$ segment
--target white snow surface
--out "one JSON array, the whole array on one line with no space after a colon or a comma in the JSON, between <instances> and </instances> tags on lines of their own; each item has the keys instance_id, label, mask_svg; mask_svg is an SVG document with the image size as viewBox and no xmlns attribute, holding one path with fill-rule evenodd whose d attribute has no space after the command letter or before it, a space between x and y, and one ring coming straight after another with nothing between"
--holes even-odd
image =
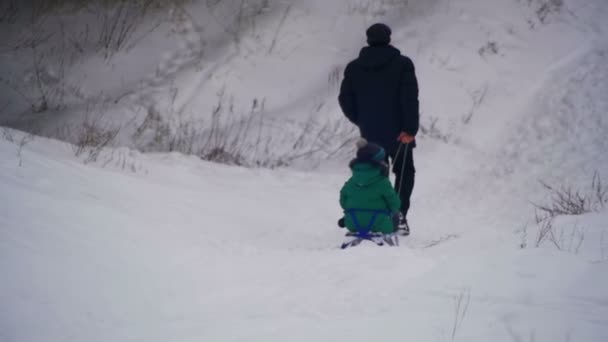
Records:
<instances>
[{"instance_id":1,"label":"white snow surface","mask_svg":"<svg viewBox=\"0 0 608 342\"><path fill-rule=\"evenodd\" d=\"M336 197L348 170L313 172L255 170L216 165L178 154L143 155L119 150L132 170L110 166L83 165L64 143L37 138L18 152L19 133L11 134L16 143L0 140L0 190L4 200L0 214L0 304L0 341L322 341L379 339L385 341L452 341L457 298L464 296L468 308L454 335L454 341L511 341L532 339L538 341L605 341L608 336L608 232L608 211L561 219L568 251L559 251L548 242L534 249L535 228L529 227L526 237L514 232L520 223L503 214L492 193L458 192L465 184L457 179L444 184L445 170L420 171L411 221L414 233L395 248L383 248L366 244L345 251L338 248L344 233L333 224L339 214ZM574 227L585 233L580 249L571 241ZM489 187L498 182L489 175L476 177L476 182ZM500 196L500 201L523 207L515 196ZM529 218L530 209L511 213ZM466 154L454 149L451 154L466 160ZM421 157L433 151L420 147ZM443 182L443 191L436 192L437 182ZM530 246L521 249L523 240Z\"/></svg>"},{"instance_id":2,"label":"white snow surface","mask_svg":"<svg viewBox=\"0 0 608 342\"><path fill-rule=\"evenodd\" d=\"M300 159L300 168L250 169L216 164L178 153L139 153L129 134L122 135L117 147L104 150L96 162L85 163L67 143L0 128L0 342L45 341L417 341L608 341L608 204L584 215L557 217L554 223L559 249L548 240L538 246L533 203L547 203L550 197L539 181L587 192L594 174L608 180L608 45L607 2L564 0L562 11L539 18L542 1L412 1L404 8L401 2L329 1L270 1L260 18L235 41L221 28L221 13L207 19L203 1L190 3L184 11L170 13L176 20L147 36L136 46L104 62L97 56L81 57L67 75L81 83L80 97L65 112L29 113L3 89L0 100L12 100L2 121L16 128L31 125L47 136L63 124L79 121L84 113L82 98L90 100L100 93L121 99L107 108L106 119L122 125L143 119L148 108L177 107L169 112L158 110L168 120L208 117L222 88L239 112L247 112L253 98L264 99L271 129L264 132L286 145L277 135L307 121L310 115L342 120L336 101L336 86L328 77L358 53L367 25L383 20L393 27L393 42L415 61L421 88L422 123L427 127L437 118L437 132L421 135L415 153L417 173L410 218L413 233L396 248L381 248L368 244L340 251L344 232L334 225L340 215L338 191L349 175L345 156L329 161ZM25 71L18 61L2 55L2 68L16 74ZM479 49L496 41L497 53ZM175 24L171 36L161 30Z\"/></svg>"}]
</instances>

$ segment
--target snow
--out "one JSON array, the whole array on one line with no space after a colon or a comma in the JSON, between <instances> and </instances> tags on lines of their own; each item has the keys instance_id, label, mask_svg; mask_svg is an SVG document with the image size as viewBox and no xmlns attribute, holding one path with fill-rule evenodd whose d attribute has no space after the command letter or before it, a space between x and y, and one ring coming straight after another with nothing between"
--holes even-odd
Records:
<instances>
[{"instance_id":1,"label":"snow","mask_svg":"<svg viewBox=\"0 0 608 342\"><path fill-rule=\"evenodd\" d=\"M343 251L338 249L343 233L332 225L339 213L335 203L347 170L319 173L245 169L216 165L178 154L132 155L141 168L137 172L83 164L72 156L64 143L38 138L24 146L19 158L16 144L1 140L0 189L6 201L0 213L0 267L4 280L0 283L1 321L2 341L73 340L103 341L152 340L270 340L367 340L374 337L386 340L451 340L455 297L470 294L469 307L455 340L480 341L508 341L533 334L539 341L564 340L604 341L608 336L606 270L608 240L598 238L605 233L608 211L575 218L580 226L590 227L579 253L559 251L547 244L537 248L519 249L519 237L483 225L482 215L493 209L476 202L478 210L450 221L444 201L417 201L413 224L414 234L397 248L379 248L369 244ZM423 176L416 198L431 197ZM460 235L442 242L434 241L443 234Z\"/></svg>"},{"instance_id":2,"label":"snow","mask_svg":"<svg viewBox=\"0 0 608 342\"><path fill-rule=\"evenodd\" d=\"M103 150L96 162L77 155L69 144L0 127L0 342L29 341L359 341L607 341L608 337L608 205L580 216L559 216L553 221L556 240L535 244L538 234L533 203L546 203L550 197L538 181L588 192L593 174L608 178L606 53L608 49L605 1L564 1L564 9L541 20L536 13L543 1L414 1L404 8L400 2L318 1L271 2L235 36L231 31L233 1L219 2L213 13L206 12L202 0L168 14L170 18L138 44L106 61L91 52L77 58L66 72L70 83L78 82L84 99L104 95L112 100L101 109L104 120L124 127L116 146ZM346 153L327 161L315 154L305 155L290 168L254 169L216 164L133 140L129 130L139 126L151 108L168 122L207 119L223 90L223 106L234 105L234 113L250 113L253 98L265 103L263 138L272 139L270 154L289 149L302 126L317 130L323 123L308 124L309 118L342 122L331 144L339 144L350 134L336 104L336 83L328 77L358 53L366 26L382 19L393 27L393 42L415 61L421 88L422 123L427 127L437 118L437 135L422 134L415 152L417 175L410 218L413 233L396 248L379 248L368 243L345 251L338 249L345 233L334 224L339 217L338 191L348 176ZM88 114L87 102L75 96L66 110L24 114L27 106L3 89L0 99L11 102L1 122L22 128L32 125L44 135L52 135L65 124L76 124ZM19 58L2 52L0 68L17 75L28 71ZM74 31L90 17L75 13L68 15ZM495 41L498 53L479 50Z\"/></svg>"}]
</instances>

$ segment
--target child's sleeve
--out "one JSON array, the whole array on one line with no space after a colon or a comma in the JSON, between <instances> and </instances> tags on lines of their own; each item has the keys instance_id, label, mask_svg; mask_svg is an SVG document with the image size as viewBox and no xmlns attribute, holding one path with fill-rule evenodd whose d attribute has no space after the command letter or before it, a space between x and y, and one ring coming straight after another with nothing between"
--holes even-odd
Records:
<instances>
[{"instance_id":1,"label":"child's sleeve","mask_svg":"<svg viewBox=\"0 0 608 342\"><path fill-rule=\"evenodd\" d=\"M340 206L343 208L341 209L346 209L346 203L348 195L347 196L348 188L347 190L348 183L345 183L342 188L340 192L340 200L339 198Z\"/></svg>"},{"instance_id":2,"label":"child's sleeve","mask_svg":"<svg viewBox=\"0 0 608 342\"><path fill-rule=\"evenodd\" d=\"M386 202L390 211L395 212L399 211L401 207L401 201L398 195L391 184L388 178L383 181L383 195L382 195Z\"/></svg>"}]
</instances>

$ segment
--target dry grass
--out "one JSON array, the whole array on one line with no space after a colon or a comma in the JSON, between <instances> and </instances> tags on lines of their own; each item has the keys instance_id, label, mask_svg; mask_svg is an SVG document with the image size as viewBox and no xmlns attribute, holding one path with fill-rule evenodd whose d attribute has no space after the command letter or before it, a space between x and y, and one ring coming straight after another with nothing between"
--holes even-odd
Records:
<instances>
[{"instance_id":1,"label":"dry grass","mask_svg":"<svg viewBox=\"0 0 608 342\"><path fill-rule=\"evenodd\" d=\"M540 247L544 242L549 242L556 248L561 251L571 252L577 254L580 250L585 240L585 229L576 225L568 228L556 228L554 224L555 219L560 216L578 215L601 210L608 204L608 188L602 182L601 178L597 172L594 174L589 188L585 190L576 190L569 186L563 186L557 187L541 182L544 189L548 191L550 195L550 199L548 203L540 204L534 204L536 210L535 221L538 231L535 241L535 247Z\"/></svg>"},{"instance_id":2,"label":"dry grass","mask_svg":"<svg viewBox=\"0 0 608 342\"><path fill-rule=\"evenodd\" d=\"M562 215L580 215L586 213L603 209L608 202L608 186L602 183L601 176L597 172L593 175L589 190L578 190L574 189L570 186L561 186L557 187L541 181L543 188L549 192L551 197L550 202L543 204L533 204L544 216L551 218Z\"/></svg>"}]
</instances>

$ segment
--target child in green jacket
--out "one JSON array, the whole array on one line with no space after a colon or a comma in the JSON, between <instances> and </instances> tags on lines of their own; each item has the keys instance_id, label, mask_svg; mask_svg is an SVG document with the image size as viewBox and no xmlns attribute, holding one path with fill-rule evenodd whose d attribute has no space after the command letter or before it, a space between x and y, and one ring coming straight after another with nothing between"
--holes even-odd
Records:
<instances>
[{"instance_id":1,"label":"child in green jacket","mask_svg":"<svg viewBox=\"0 0 608 342\"><path fill-rule=\"evenodd\" d=\"M339 226L347 228L351 232L357 232L357 227L354 219L347 211L352 209L360 228L366 228L375 214L367 210L382 210L388 213L377 213L371 231L389 235L395 231L400 207L400 200L388 178L389 170L386 160L386 154L383 148L376 144L361 139L357 144L358 148L356 158L351 161L349 165L352 171L352 175L342 188L340 194L340 204L345 213L344 217L338 221Z\"/></svg>"}]
</instances>

